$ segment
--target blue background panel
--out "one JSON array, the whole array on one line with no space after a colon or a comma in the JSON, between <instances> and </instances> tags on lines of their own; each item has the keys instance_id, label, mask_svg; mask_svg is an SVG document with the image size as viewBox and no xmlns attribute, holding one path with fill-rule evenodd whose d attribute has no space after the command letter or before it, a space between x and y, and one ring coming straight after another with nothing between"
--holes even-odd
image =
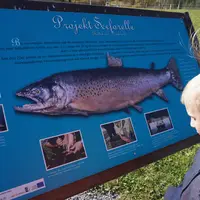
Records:
<instances>
[{"instance_id":1,"label":"blue background panel","mask_svg":"<svg viewBox=\"0 0 200 200\"><path fill-rule=\"evenodd\" d=\"M171 56L175 58L179 69L182 80L184 85L193 77L199 73L198 65L195 59L190 56L190 46L188 46L189 37L182 19L126 16L103 14L96 14L65 12L50 12L38 11L10 10L2 9L0 22L2 27L0 35L0 59L1 66L0 91L1 95L0 104L3 104L8 127L8 131L0 134L5 140L5 145L0 148L0 156L2 161L0 167L0 192L28 183L41 178L45 180L45 188L29 194L20 197L19 199L25 199L51 190L110 168L162 148L197 134L189 125L189 118L186 113L183 105L180 104L180 97L181 93L175 89L172 85L168 85L163 89L170 102L167 103L154 95L151 99L146 99L139 104L143 109L143 113L138 113L135 109L131 108L129 114L122 111L107 113L100 115L93 115L87 118L76 116L52 117L36 115L16 113L12 107L27 102L26 100L20 99L15 96L15 92L28 84L58 72L75 70L107 67L106 57L107 49L101 50L102 56L97 59L74 60L61 62L49 62L18 64L20 57L35 56L63 55L61 48L29 49L19 50L20 47L30 47L35 46L30 42L65 42L74 46L74 42L94 42L102 48L102 44L107 42L116 41L122 43L135 40L137 44L145 43L145 49L152 50L144 56L140 56L131 49L127 50L133 51L133 56L122 57L124 67L131 68L133 67L149 69L152 62L155 62L155 69L165 68ZM79 129L84 142L87 158L69 164L52 170L46 170L40 145L40 140L62 134L74 131ZM100 126L102 124L125 118L130 117L136 134L137 141L122 147L108 151L106 149ZM173 129L159 134L152 137L149 132L145 117L145 113L162 109L167 107L173 124ZM122 25L125 20L129 20L130 26L134 26L134 30L115 30L117 25ZM158 46L148 45L148 40L155 41L160 40L162 45ZM169 52L161 55L155 54L153 50L159 50L158 49ZM111 50L111 55L121 50L123 55L124 50L116 46L116 50ZM106 30L105 26L112 22L113 27L112 32L110 29ZM111 154L119 150L119 156L111 159ZM60 28L54 28L59 25L53 19L61 20L61 24ZM3 60L7 57L19 58L19 60ZM66 54L71 53L72 48L65 48ZM129 152L122 154L123 151L130 146ZM72 27L76 27L78 23L79 31L73 30ZM20 43L20 46L16 46L16 50L9 50L9 48L13 48ZM94 54L97 52L98 47L95 47ZM84 19L87 24L85 24L85 30L83 23ZM156 147L156 141L161 141ZM184 44L186 48L181 45L180 41Z\"/></svg>"}]
</instances>

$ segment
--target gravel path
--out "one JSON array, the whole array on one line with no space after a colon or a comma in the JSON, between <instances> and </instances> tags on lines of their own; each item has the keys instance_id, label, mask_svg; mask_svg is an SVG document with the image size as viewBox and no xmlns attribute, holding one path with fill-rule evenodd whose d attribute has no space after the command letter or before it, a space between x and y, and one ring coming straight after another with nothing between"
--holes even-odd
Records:
<instances>
[{"instance_id":1,"label":"gravel path","mask_svg":"<svg viewBox=\"0 0 200 200\"><path fill-rule=\"evenodd\" d=\"M119 199L119 195L115 193L109 192L101 192L97 190L92 189L90 190L89 190L85 192L79 194L65 200L115 200Z\"/></svg>"}]
</instances>

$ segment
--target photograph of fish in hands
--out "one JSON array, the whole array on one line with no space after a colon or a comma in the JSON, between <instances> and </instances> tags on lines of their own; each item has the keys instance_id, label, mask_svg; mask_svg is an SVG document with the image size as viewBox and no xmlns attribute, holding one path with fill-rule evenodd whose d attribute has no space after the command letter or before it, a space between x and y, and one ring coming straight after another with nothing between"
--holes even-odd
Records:
<instances>
[{"instance_id":1,"label":"photograph of fish in hands","mask_svg":"<svg viewBox=\"0 0 200 200\"><path fill-rule=\"evenodd\" d=\"M135 134L131 119L129 118L125 118L127 119L123 119L115 121L114 121L104 124L101 125L101 130L107 150L108 150L120 147L131 143L137 141L136 134Z\"/></svg>"},{"instance_id":2,"label":"photograph of fish in hands","mask_svg":"<svg viewBox=\"0 0 200 200\"><path fill-rule=\"evenodd\" d=\"M41 114L54 116L57 115L75 115L88 116L92 114L105 113L122 110L129 114L129 108L132 107L138 112L142 112L143 110L139 103L152 95L156 95L167 103L169 101L163 90L166 85L171 85L179 91L183 90L183 87L179 71L176 60L173 56L166 61L166 66L156 66L154 62L150 62L149 68L135 67L124 67L121 59L110 55L107 52L107 67L59 72L32 83L28 85L16 92L16 95L30 100L34 102L33 104L28 104L21 106L15 106L14 109L19 112Z\"/></svg>"},{"instance_id":3,"label":"photograph of fish in hands","mask_svg":"<svg viewBox=\"0 0 200 200\"><path fill-rule=\"evenodd\" d=\"M47 170L67 164L87 157L86 154L82 138L80 131L75 131L75 132L63 134L61 135L43 139L41 140L40 141L42 151L44 160L46 167Z\"/></svg>"}]
</instances>

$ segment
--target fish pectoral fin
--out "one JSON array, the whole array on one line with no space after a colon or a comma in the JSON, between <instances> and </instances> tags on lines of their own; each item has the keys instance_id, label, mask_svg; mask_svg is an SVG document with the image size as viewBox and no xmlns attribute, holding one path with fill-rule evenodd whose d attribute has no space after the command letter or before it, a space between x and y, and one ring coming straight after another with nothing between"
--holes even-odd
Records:
<instances>
[{"instance_id":1,"label":"fish pectoral fin","mask_svg":"<svg viewBox=\"0 0 200 200\"><path fill-rule=\"evenodd\" d=\"M155 94L165 101L168 102L168 100L165 94L164 95L164 91L161 89L160 89L156 91Z\"/></svg>"},{"instance_id":2,"label":"fish pectoral fin","mask_svg":"<svg viewBox=\"0 0 200 200\"><path fill-rule=\"evenodd\" d=\"M136 109L137 111L142 112L143 110L141 106L137 105L135 105L132 101L128 103L130 104L129 105Z\"/></svg>"},{"instance_id":3,"label":"fish pectoral fin","mask_svg":"<svg viewBox=\"0 0 200 200\"><path fill-rule=\"evenodd\" d=\"M75 110L72 112L70 113L76 115L81 115L86 117L90 116L88 114L88 112L83 111L79 110Z\"/></svg>"},{"instance_id":4,"label":"fish pectoral fin","mask_svg":"<svg viewBox=\"0 0 200 200\"><path fill-rule=\"evenodd\" d=\"M82 115L88 117L88 115L89 117L88 112L76 109L73 108L69 106L64 106L66 107L62 109L62 111L68 114L70 113L71 114L78 115Z\"/></svg>"},{"instance_id":5,"label":"fish pectoral fin","mask_svg":"<svg viewBox=\"0 0 200 200\"><path fill-rule=\"evenodd\" d=\"M132 107L134 107L137 111L142 112L143 110L141 106L136 105L132 105Z\"/></svg>"},{"instance_id":6,"label":"fish pectoral fin","mask_svg":"<svg viewBox=\"0 0 200 200\"><path fill-rule=\"evenodd\" d=\"M89 117L88 112L82 111L77 111L79 110L75 111L77 115L78 114L83 115L83 116L88 117L88 115Z\"/></svg>"}]
</instances>

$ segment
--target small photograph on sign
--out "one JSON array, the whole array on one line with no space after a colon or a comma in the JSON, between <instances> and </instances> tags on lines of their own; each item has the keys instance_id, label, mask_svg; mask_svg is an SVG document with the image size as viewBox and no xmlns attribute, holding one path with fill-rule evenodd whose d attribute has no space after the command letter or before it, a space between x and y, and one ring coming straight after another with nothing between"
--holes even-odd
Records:
<instances>
[{"instance_id":1,"label":"small photograph on sign","mask_svg":"<svg viewBox=\"0 0 200 200\"><path fill-rule=\"evenodd\" d=\"M8 131L8 129L5 115L4 108L2 104L0 104L0 133L2 133Z\"/></svg>"},{"instance_id":2,"label":"small photograph on sign","mask_svg":"<svg viewBox=\"0 0 200 200\"><path fill-rule=\"evenodd\" d=\"M109 150L123 146L133 142L137 141L137 140L133 126L130 118L127 118L111 122L104 124L101 125L101 129L104 140L107 150Z\"/></svg>"},{"instance_id":3,"label":"small photograph on sign","mask_svg":"<svg viewBox=\"0 0 200 200\"><path fill-rule=\"evenodd\" d=\"M80 131L76 131L74 132L67 133L60 135L58 135L53 137L47 138L40 140L40 143L44 160L47 171L48 170L62 166L73 162L78 161L87 157L82 136Z\"/></svg>"},{"instance_id":4,"label":"small photograph on sign","mask_svg":"<svg viewBox=\"0 0 200 200\"><path fill-rule=\"evenodd\" d=\"M163 109L161 110L157 110L149 113L145 113L146 122L147 122L149 130L151 136L159 134L170 130L173 129L173 126L171 118L169 114L168 109Z\"/></svg>"}]
</instances>

